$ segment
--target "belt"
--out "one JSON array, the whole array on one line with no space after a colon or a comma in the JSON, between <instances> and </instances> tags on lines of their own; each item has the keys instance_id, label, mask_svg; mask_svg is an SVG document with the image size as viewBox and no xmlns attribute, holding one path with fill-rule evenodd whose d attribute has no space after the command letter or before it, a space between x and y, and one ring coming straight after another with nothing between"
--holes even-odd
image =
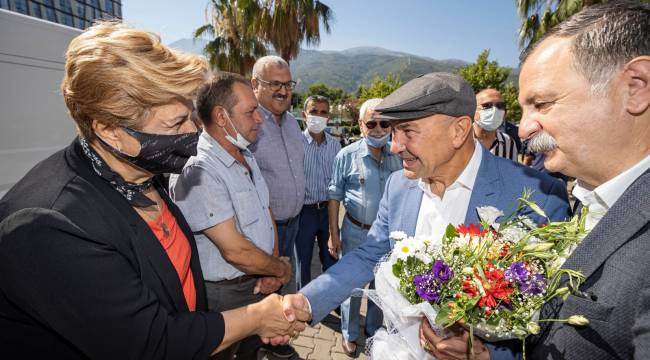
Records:
<instances>
[{"instance_id":1,"label":"belt","mask_svg":"<svg viewBox=\"0 0 650 360\"><path fill-rule=\"evenodd\" d=\"M355 225L365 230L369 230L371 227L371 225L365 224L359 221L354 218L348 213L346 213L346 217Z\"/></svg>"},{"instance_id":2,"label":"belt","mask_svg":"<svg viewBox=\"0 0 650 360\"><path fill-rule=\"evenodd\" d=\"M231 279L216 281L210 281L206 280L206 283L207 282L219 285L229 285L240 284L247 281L257 279L258 277L259 276L249 275L243 275L238 277Z\"/></svg>"},{"instance_id":3,"label":"belt","mask_svg":"<svg viewBox=\"0 0 650 360\"><path fill-rule=\"evenodd\" d=\"M286 225L298 219L300 217L298 216L294 216L294 217L283 220L275 220L276 225Z\"/></svg>"},{"instance_id":4,"label":"belt","mask_svg":"<svg viewBox=\"0 0 650 360\"><path fill-rule=\"evenodd\" d=\"M304 207L307 208L316 209L320 209L327 208L328 206L328 201L323 201L313 204L305 204Z\"/></svg>"}]
</instances>

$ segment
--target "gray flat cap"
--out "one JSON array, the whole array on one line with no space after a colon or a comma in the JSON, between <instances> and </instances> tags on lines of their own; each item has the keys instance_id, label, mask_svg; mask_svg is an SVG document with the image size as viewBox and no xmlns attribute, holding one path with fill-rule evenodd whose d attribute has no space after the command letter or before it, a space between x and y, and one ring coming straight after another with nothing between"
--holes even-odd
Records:
<instances>
[{"instance_id":1,"label":"gray flat cap","mask_svg":"<svg viewBox=\"0 0 650 360\"><path fill-rule=\"evenodd\" d=\"M380 113L377 118L392 120L411 120L429 116L435 114L443 114L456 117L465 116L473 118L476 110L476 100L474 92L470 84L459 75L441 72L435 72L420 76L408 82L386 97L374 110Z\"/></svg>"}]
</instances>

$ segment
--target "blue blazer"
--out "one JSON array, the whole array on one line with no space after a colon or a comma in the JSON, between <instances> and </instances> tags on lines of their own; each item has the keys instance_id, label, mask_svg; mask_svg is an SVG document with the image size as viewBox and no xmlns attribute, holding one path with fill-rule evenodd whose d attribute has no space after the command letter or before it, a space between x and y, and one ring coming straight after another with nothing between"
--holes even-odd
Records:
<instances>
[{"instance_id":1,"label":"blue blazer","mask_svg":"<svg viewBox=\"0 0 650 360\"><path fill-rule=\"evenodd\" d=\"M347 254L323 274L300 290L308 297L312 310L313 324L318 323L333 309L340 305L351 293L353 289L363 287L373 279L375 266L382 256L390 252L394 244L388 235L393 231L402 231L410 236L414 236L423 191L417 185L417 180L408 180L401 171L396 171L388 178L377 216L367 236L367 241L358 248ZM482 158L465 219L466 224L479 222L476 207L490 205L498 208L507 214L516 208L518 199L525 188L533 190L532 200L542 207L551 221L561 221L569 217L570 211L565 184L559 180L540 172L515 163L510 160L497 157L483 148ZM530 212L526 214L539 223L544 220L540 217Z\"/></svg>"}]
</instances>

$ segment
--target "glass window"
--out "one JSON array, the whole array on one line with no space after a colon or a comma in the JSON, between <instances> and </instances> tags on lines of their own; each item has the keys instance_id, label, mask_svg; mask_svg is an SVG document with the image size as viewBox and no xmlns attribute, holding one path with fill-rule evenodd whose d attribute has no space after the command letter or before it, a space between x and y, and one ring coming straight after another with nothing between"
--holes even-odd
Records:
<instances>
[{"instance_id":1,"label":"glass window","mask_svg":"<svg viewBox=\"0 0 650 360\"><path fill-rule=\"evenodd\" d=\"M0 0L0 8L6 9L10 9L9 8L8 0Z\"/></svg>"},{"instance_id":2,"label":"glass window","mask_svg":"<svg viewBox=\"0 0 650 360\"><path fill-rule=\"evenodd\" d=\"M72 16L68 13L63 12L61 11L57 11L57 14L62 24L72 27L74 27L74 24Z\"/></svg>"},{"instance_id":3,"label":"glass window","mask_svg":"<svg viewBox=\"0 0 650 360\"><path fill-rule=\"evenodd\" d=\"M104 6L105 11L112 15L114 13L113 4L112 0L105 0L105 8Z\"/></svg>"},{"instance_id":4,"label":"glass window","mask_svg":"<svg viewBox=\"0 0 650 360\"><path fill-rule=\"evenodd\" d=\"M14 0L14 6L16 11L23 14L28 14L26 0Z\"/></svg>"},{"instance_id":5,"label":"glass window","mask_svg":"<svg viewBox=\"0 0 650 360\"><path fill-rule=\"evenodd\" d=\"M32 2L30 2L31 8L31 15L35 17L42 18L42 16L40 4Z\"/></svg>"}]
</instances>

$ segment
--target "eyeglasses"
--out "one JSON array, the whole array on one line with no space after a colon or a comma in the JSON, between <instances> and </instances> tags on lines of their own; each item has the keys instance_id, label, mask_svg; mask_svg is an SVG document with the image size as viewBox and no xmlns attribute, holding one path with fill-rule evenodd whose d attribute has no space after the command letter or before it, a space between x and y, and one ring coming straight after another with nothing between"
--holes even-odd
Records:
<instances>
[{"instance_id":1,"label":"eyeglasses","mask_svg":"<svg viewBox=\"0 0 650 360\"><path fill-rule=\"evenodd\" d=\"M297 82L292 80L282 83L284 82L276 81L277 80L271 81L267 81L259 78L255 78L264 84L265 84L273 91L279 91L283 86L288 91L290 91L296 86Z\"/></svg>"},{"instance_id":2,"label":"eyeglasses","mask_svg":"<svg viewBox=\"0 0 650 360\"><path fill-rule=\"evenodd\" d=\"M504 102L498 102L494 103L490 102L485 103L481 104L482 109L486 110L487 109L491 109L493 106L501 110L506 110L506 103Z\"/></svg>"},{"instance_id":3,"label":"eyeglasses","mask_svg":"<svg viewBox=\"0 0 650 360\"><path fill-rule=\"evenodd\" d=\"M369 121L365 123L365 126L369 129L374 129L378 124L384 129L389 128L391 125L389 121L388 121L382 120L384 121Z\"/></svg>"}]
</instances>

